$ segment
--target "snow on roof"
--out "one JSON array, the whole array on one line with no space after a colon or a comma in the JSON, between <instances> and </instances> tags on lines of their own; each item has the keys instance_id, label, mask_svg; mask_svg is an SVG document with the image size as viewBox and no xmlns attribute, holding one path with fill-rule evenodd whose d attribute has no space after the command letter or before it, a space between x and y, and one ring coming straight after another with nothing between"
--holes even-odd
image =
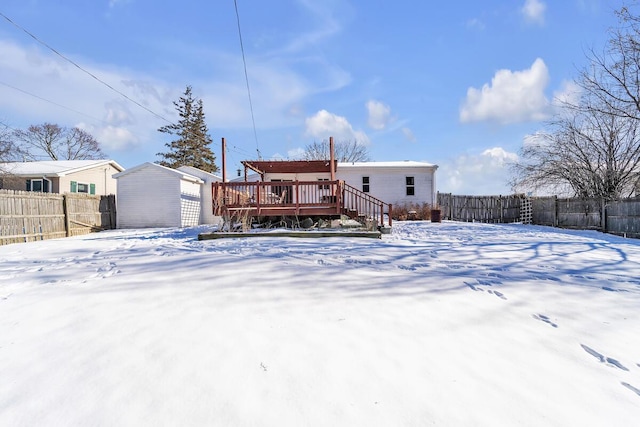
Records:
<instances>
[{"instance_id":1,"label":"snow on roof","mask_svg":"<svg viewBox=\"0 0 640 427\"><path fill-rule=\"evenodd\" d=\"M167 167L155 163L148 162L141 164L122 172L113 175L113 177L117 179L121 177L140 170L148 168L155 168L174 175L186 180L198 183L205 183L201 179L197 177L180 170L175 169Z\"/></svg>"},{"instance_id":2,"label":"snow on roof","mask_svg":"<svg viewBox=\"0 0 640 427\"><path fill-rule=\"evenodd\" d=\"M404 161L397 161L375 162L342 162L338 163L338 169L343 168L348 168L352 167L357 168L388 168L393 167L397 168L399 167L404 168L411 167L409 168L428 167L436 167L438 166L430 163L413 161L406 160Z\"/></svg>"},{"instance_id":3,"label":"snow on roof","mask_svg":"<svg viewBox=\"0 0 640 427\"><path fill-rule=\"evenodd\" d=\"M195 167L189 166L181 166L176 169L191 175L195 176L204 180L209 179L213 181L222 181L222 178L218 175L211 173Z\"/></svg>"},{"instance_id":4,"label":"snow on roof","mask_svg":"<svg viewBox=\"0 0 640 427\"><path fill-rule=\"evenodd\" d=\"M113 160L48 160L50 161L16 162L0 163L0 169L5 172L15 175L32 176L30 175L61 176L104 165L110 164L118 170L123 171L123 167Z\"/></svg>"}]
</instances>

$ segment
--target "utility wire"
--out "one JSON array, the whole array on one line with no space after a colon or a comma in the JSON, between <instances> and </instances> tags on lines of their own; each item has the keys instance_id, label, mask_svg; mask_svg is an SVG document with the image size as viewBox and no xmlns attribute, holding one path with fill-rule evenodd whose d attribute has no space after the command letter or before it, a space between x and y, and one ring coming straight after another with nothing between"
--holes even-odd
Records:
<instances>
[{"instance_id":1,"label":"utility wire","mask_svg":"<svg viewBox=\"0 0 640 427\"><path fill-rule=\"evenodd\" d=\"M109 124L103 120L94 117L87 114L55 102L39 96L4 82L0 81L0 84L20 92L38 99L49 103L61 108L68 110L75 113L92 119L107 125Z\"/></svg>"},{"instance_id":2,"label":"utility wire","mask_svg":"<svg viewBox=\"0 0 640 427\"><path fill-rule=\"evenodd\" d=\"M250 88L247 70L244 48L243 43L241 30L239 13L238 9L237 0L234 0L235 12L236 14L238 31L244 69L245 78L247 89L250 109L252 121L257 154L259 159L261 159L261 156L258 141L253 108Z\"/></svg>"},{"instance_id":3,"label":"utility wire","mask_svg":"<svg viewBox=\"0 0 640 427\"><path fill-rule=\"evenodd\" d=\"M70 63L77 68L108 88L117 93L126 99L160 119L170 124L174 124L173 122L136 101L130 97L99 78L76 63L62 54L32 33L9 18L4 13L0 12L0 15L11 24L25 33L35 40L37 42L53 52L61 58ZM5 84L6 85L27 94L70 110L79 113L71 109L39 97L35 95L9 85ZM254 125L254 134L255 132L255 123ZM246 66L245 68L245 76L246 74ZM257 142L257 135L256 137L256 144ZM80 113L84 115L86 116L86 114Z\"/></svg>"},{"instance_id":4,"label":"utility wire","mask_svg":"<svg viewBox=\"0 0 640 427\"><path fill-rule=\"evenodd\" d=\"M83 68L72 60L68 58L30 32L26 29L13 21L8 17L4 13L0 12L0 16L16 27L24 32L40 44L44 46L66 61L70 63L77 68L105 86L122 96L126 99L160 119L169 123L173 123L171 121L153 111L147 107L141 104L102 80L95 75Z\"/></svg>"}]
</instances>

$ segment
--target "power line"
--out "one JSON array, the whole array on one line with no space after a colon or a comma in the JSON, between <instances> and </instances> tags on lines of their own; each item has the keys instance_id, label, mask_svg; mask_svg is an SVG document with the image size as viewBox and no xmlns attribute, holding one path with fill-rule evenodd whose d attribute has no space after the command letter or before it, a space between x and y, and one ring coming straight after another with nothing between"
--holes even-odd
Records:
<instances>
[{"instance_id":1,"label":"power line","mask_svg":"<svg viewBox=\"0 0 640 427\"><path fill-rule=\"evenodd\" d=\"M84 116L108 125L108 123L103 120L94 117L82 112L75 110L71 108L39 96L4 82L0 81L0 84L20 92L38 99L52 104L56 106Z\"/></svg>"},{"instance_id":2,"label":"power line","mask_svg":"<svg viewBox=\"0 0 640 427\"><path fill-rule=\"evenodd\" d=\"M67 57L29 31L12 20L0 11L0 15L11 24L25 33L35 40L37 42L53 52L60 57L108 88L156 117L170 124L174 124L173 122L161 115L155 112L149 108L136 101L127 95L115 88ZM87 115L48 100L6 84L5 85L40 99L54 104L80 114ZM255 132L255 122L254 124L254 134ZM246 65L245 67L245 76L246 74ZM189 134L194 132L188 131ZM257 135L256 137L256 144L257 142ZM100 121L104 123L101 119Z\"/></svg>"},{"instance_id":3,"label":"power line","mask_svg":"<svg viewBox=\"0 0 640 427\"><path fill-rule=\"evenodd\" d=\"M236 14L238 31L244 69L245 78L247 89L250 109L252 121L257 154L259 159L261 159L261 156L258 141L253 108L250 88L247 70L246 61L243 43L241 30L239 13L238 9L237 0L234 0L235 12Z\"/></svg>"},{"instance_id":4,"label":"power line","mask_svg":"<svg viewBox=\"0 0 640 427\"><path fill-rule=\"evenodd\" d=\"M44 46L66 61L70 63L77 68L90 76L108 88L122 96L126 99L160 119L169 123L173 123L171 121L153 111L147 107L141 104L102 80L95 75L85 69L72 60L68 58L30 32L26 29L13 21L0 11L0 15L6 20L17 28L24 32L40 44Z\"/></svg>"}]
</instances>

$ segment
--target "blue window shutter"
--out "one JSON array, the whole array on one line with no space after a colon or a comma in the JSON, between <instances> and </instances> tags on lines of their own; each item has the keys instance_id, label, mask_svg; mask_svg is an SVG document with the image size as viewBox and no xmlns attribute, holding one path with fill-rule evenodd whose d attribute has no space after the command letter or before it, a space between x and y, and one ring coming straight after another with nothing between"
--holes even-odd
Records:
<instances>
[{"instance_id":1,"label":"blue window shutter","mask_svg":"<svg viewBox=\"0 0 640 427\"><path fill-rule=\"evenodd\" d=\"M47 193L50 192L49 185L49 181L48 181L45 179L43 179L43 189L42 191Z\"/></svg>"},{"instance_id":2,"label":"blue window shutter","mask_svg":"<svg viewBox=\"0 0 640 427\"><path fill-rule=\"evenodd\" d=\"M95 184L90 184L90 193L91 195L95 195L95 192L96 188Z\"/></svg>"},{"instance_id":3,"label":"blue window shutter","mask_svg":"<svg viewBox=\"0 0 640 427\"><path fill-rule=\"evenodd\" d=\"M26 191L31 191L31 181L32 180L28 179L26 181Z\"/></svg>"},{"instance_id":4,"label":"blue window shutter","mask_svg":"<svg viewBox=\"0 0 640 427\"><path fill-rule=\"evenodd\" d=\"M71 193L76 193L77 191L77 182L75 181L71 181L70 184L70 189Z\"/></svg>"}]
</instances>

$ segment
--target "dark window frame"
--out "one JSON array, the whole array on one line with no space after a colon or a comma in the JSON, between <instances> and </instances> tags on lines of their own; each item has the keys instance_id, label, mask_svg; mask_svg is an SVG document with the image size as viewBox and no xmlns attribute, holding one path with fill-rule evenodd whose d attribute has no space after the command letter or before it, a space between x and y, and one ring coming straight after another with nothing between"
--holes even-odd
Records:
<instances>
[{"instance_id":1,"label":"dark window frame","mask_svg":"<svg viewBox=\"0 0 640 427\"><path fill-rule=\"evenodd\" d=\"M362 191L365 193L369 193L370 191L370 177L368 176L363 176L362 179Z\"/></svg>"},{"instance_id":2,"label":"dark window frame","mask_svg":"<svg viewBox=\"0 0 640 427\"><path fill-rule=\"evenodd\" d=\"M406 176L405 179L406 191L406 195L409 196L415 196L415 177L413 176Z\"/></svg>"}]
</instances>

